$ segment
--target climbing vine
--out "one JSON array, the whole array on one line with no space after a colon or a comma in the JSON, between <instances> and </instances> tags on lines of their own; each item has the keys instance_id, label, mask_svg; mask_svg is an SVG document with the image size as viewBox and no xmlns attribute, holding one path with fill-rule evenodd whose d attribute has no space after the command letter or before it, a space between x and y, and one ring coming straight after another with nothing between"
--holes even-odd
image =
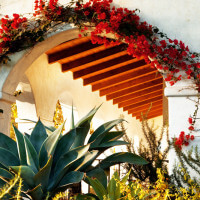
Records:
<instances>
[{"instance_id":1,"label":"climbing vine","mask_svg":"<svg viewBox=\"0 0 200 200\"><path fill-rule=\"evenodd\" d=\"M60 25L64 23L72 23L80 29L79 38L87 34L91 34L91 42L106 45L117 45L124 42L127 46L127 52L132 56L138 58L142 58L153 67L156 67L160 73L164 76L165 81L168 81L172 85L182 79L193 79L196 84L196 89L200 91L200 54L190 51L188 46L177 39L172 40L165 34L156 27L149 24L145 21L141 21L138 14L139 10L138 9L132 10L125 8L116 8L111 5L112 0L89 0L86 4L81 0L72 0L68 5L64 6L58 4L58 0L35 0L35 11L32 16L28 19L18 14L13 14L13 17L6 16L1 19L0 40L0 62L6 64L9 60L10 54L15 52L20 51L35 45L35 44L44 40L48 33L53 31ZM189 133L186 135L182 132L179 137L175 139L175 144L181 148L182 145L188 145L190 140L194 140L194 136ZM190 125L189 130L193 132L195 120L194 115L193 118L189 118ZM112 37L108 38L108 34L112 34ZM183 75L180 71L185 72Z\"/></svg>"}]
</instances>

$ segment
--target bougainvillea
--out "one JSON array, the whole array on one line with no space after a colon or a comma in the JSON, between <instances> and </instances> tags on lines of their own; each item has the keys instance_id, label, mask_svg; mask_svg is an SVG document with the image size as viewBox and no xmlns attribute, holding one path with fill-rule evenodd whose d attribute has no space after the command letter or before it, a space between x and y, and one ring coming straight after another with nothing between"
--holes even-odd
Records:
<instances>
[{"instance_id":1,"label":"bougainvillea","mask_svg":"<svg viewBox=\"0 0 200 200\"><path fill-rule=\"evenodd\" d=\"M181 150L183 145L188 146L191 139L192 142L194 139L194 135L187 134L187 136L184 131L181 131L180 136L179 134L179 138L175 138L175 145Z\"/></svg>"},{"instance_id":2,"label":"bougainvillea","mask_svg":"<svg viewBox=\"0 0 200 200\"><path fill-rule=\"evenodd\" d=\"M151 63L152 67L156 67L162 74L165 74L165 81L168 81L172 86L176 81L181 80L183 75L179 74L180 70L185 72L184 78L194 78L198 89L200 85L199 76L200 69L199 54L189 51L189 48L181 41L169 39L167 35L159 31L157 27L150 25L145 21L141 21L139 16L137 13L138 10L129 10L126 8L119 8L111 7L112 0L90 0L86 3L84 3L80 0L76 1L72 1L66 6L62 6L58 4L58 0L35 0L35 12L32 16L36 16L34 26L32 20L27 21L27 19L16 14L13 14L13 19L6 16L1 19L1 23L0 36L1 40L0 45L0 61L5 61L5 59L9 54L34 45L39 41L43 40L46 33L53 27L63 22L69 23L73 23L81 29L81 32L79 36L88 32L88 28L93 28L91 32L91 39L93 43L96 43L108 45L115 45L123 42L127 44L127 52L131 55L138 58L143 57L147 63ZM111 33L113 36L113 40L109 39L104 35Z\"/></svg>"},{"instance_id":3,"label":"bougainvillea","mask_svg":"<svg viewBox=\"0 0 200 200\"><path fill-rule=\"evenodd\" d=\"M54 27L63 23L72 23L80 29L79 37L88 33L88 31L91 35L91 42L108 45L116 45L123 42L127 44L127 52L134 57L139 58L141 57L145 59L146 63L151 63L151 67L156 67L163 75L165 80L172 85L183 78L191 79L192 78L195 82L198 90L200 90L200 70L199 53L191 52L189 49L183 42L176 39L173 40L169 38L156 27L149 24L145 21L141 21L139 15L137 14L138 10L130 10L126 8L116 8L111 6L112 0L90 0L84 4L82 0L72 1L66 6L62 6L58 4L58 0L35 0L35 12L30 20L17 14L13 14L13 17L6 16L1 19L0 40L0 62L7 63L10 54L33 46L38 42L43 41L47 33L53 30ZM175 143L179 143L187 145L189 140L185 139L180 141L180 136ZM190 123L189 132L194 130L194 122ZM111 38L107 38L109 33L113 36ZM180 71L186 74L179 74Z\"/></svg>"}]
</instances>

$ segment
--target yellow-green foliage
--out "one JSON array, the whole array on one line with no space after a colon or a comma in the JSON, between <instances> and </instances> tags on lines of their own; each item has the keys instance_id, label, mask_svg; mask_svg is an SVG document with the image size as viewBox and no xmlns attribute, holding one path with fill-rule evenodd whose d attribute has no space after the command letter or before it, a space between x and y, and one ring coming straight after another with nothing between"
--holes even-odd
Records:
<instances>
[{"instance_id":1,"label":"yellow-green foliage","mask_svg":"<svg viewBox=\"0 0 200 200\"><path fill-rule=\"evenodd\" d=\"M108 189L115 183L119 188L119 198L115 199L110 198L110 192L116 192L117 188L113 191L107 192L109 193L101 198L104 200L118 200L116 199L123 200L200 200L200 186L196 184L191 184L191 187L187 188L177 188L174 186L169 184L160 168L157 171L158 179L155 184L149 184L139 181L141 180L137 180L127 183L123 180L124 179L120 180L115 173L114 182L109 184ZM0 199L5 200L10 199L8 198L19 200L21 199L21 195L22 179L20 178L20 174L17 174L11 181L4 185L4 187L0 189ZM60 200L65 198L69 195L65 192L61 193L57 193L51 200ZM187 178L190 182L193 180L189 179L185 173L186 180ZM45 199L49 199L48 195ZM90 197L89 199L95 199Z\"/></svg>"},{"instance_id":2,"label":"yellow-green foliage","mask_svg":"<svg viewBox=\"0 0 200 200\"><path fill-rule=\"evenodd\" d=\"M17 128L18 128L18 123L16 121L17 116L18 118L17 107L16 103L13 103L11 106L11 117L10 132L10 137L15 140L15 135L13 125Z\"/></svg>"},{"instance_id":3,"label":"yellow-green foliage","mask_svg":"<svg viewBox=\"0 0 200 200\"><path fill-rule=\"evenodd\" d=\"M111 181L115 181L115 188L112 192L116 193L119 187L118 197L119 196L121 197L116 198L112 198L110 193L108 189L110 184L110 182L108 185L106 194L101 196L97 195L99 199L106 200L200 200L200 189L199 185L195 184L191 185L191 187L187 188L180 188L176 187L173 185L169 184L168 180L165 176L164 172L161 171L161 169L157 169L157 174L158 180L153 184L141 182L140 180L136 180L128 183L124 181L117 178L116 174L112 177ZM79 195L74 199L79 200L86 199L85 195L79 196ZM98 185L95 185L95 190L95 191L99 191L101 188L98 189ZM91 184L93 188L94 185L95 184Z\"/></svg>"},{"instance_id":4,"label":"yellow-green foliage","mask_svg":"<svg viewBox=\"0 0 200 200\"><path fill-rule=\"evenodd\" d=\"M148 186L148 187L144 185L140 182L136 181L132 183L127 186L124 186L124 189L129 197L128 199L134 199L149 200L147 199L156 200L199 200L200 198L200 189L199 185L194 185L189 188L179 188L169 184L165 177L163 171L162 173L161 169L157 169L157 171L158 179L154 185L153 184Z\"/></svg>"},{"instance_id":5,"label":"yellow-green foliage","mask_svg":"<svg viewBox=\"0 0 200 200\"><path fill-rule=\"evenodd\" d=\"M51 199L54 200L59 200L63 198L63 199L67 197L68 196L68 192L61 192L57 194Z\"/></svg>"},{"instance_id":6,"label":"yellow-green foliage","mask_svg":"<svg viewBox=\"0 0 200 200\"><path fill-rule=\"evenodd\" d=\"M57 128L64 122L63 114L61 105L59 100L58 100L56 105L56 109L54 113L53 121L54 123L54 127Z\"/></svg>"},{"instance_id":7,"label":"yellow-green foliage","mask_svg":"<svg viewBox=\"0 0 200 200\"><path fill-rule=\"evenodd\" d=\"M17 175L7 183L0 189L0 199L4 199L6 200L10 197L11 197L17 200L20 200L21 198L20 194L21 194L22 183L22 179L20 177L20 171Z\"/></svg>"}]
</instances>

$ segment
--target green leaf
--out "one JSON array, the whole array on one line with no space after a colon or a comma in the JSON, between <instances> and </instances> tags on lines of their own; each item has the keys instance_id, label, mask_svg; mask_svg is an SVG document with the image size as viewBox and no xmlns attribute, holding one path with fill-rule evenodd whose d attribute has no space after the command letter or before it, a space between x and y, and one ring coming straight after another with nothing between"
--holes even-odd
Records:
<instances>
[{"instance_id":1,"label":"green leaf","mask_svg":"<svg viewBox=\"0 0 200 200\"><path fill-rule=\"evenodd\" d=\"M128 180L131 170L131 168L128 173L125 175L121 181L122 183L126 183Z\"/></svg>"},{"instance_id":2,"label":"green leaf","mask_svg":"<svg viewBox=\"0 0 200 200\"><path fill-rule=\"evenodd\" d=\"M24 139L23 134L20 132L19 131L15 126L13 126L16 138L17 145L19 157L21 165L26 165L27 163L26 157L26 153Z\"/></svg>"},{"instance_id":3,"label":"green leaf","mask_svg":"<svg viewBox=\"0 0 200 200\"><path fill-rule=\"evenodd\" d=\"M62 155L66 154L68 152L74 141L76 136L76 129L73 129L68 132L68 133L64 135L60 138L56 147L55 154L54 153L54 158L53 158L55 163L56 165L56 163Z\"/></svg>"},{"instance_id":4,"label":"green leaf","mask_svg":"<svg viewBox=\"0 0 200 200\"><path fill-rule=\"evenodd\" d=\"M8 167L9 166L6 166L0 163L0 168L6 169L7 171Z\"/></svg>"},{"instance_id":5,"label":"green leaf","mask_svg":"<svg viewBox=\"0 0 200 200\"><path fill-rule=\"evenodd\" d=\"M82 195L84 194L78 194L75 198L75 200L99 200L99 199L96 195L92 194Z\"/></svg>"},{"instance_id":6,"label":"green leaf","mask_svg":"<svg viewBox=\"0 0 200 200\"><path fill-rule=\"evenodd\" d=\"M73 129L75 128L74 118L74 114L73 105L72 103L72 109L71 120L71 124L70 128Z\"/></svg>"},{"instance_id":7,"label":"green leaf","mask_svg":"<svg viewBox=\"0 0 200 200\"><path fill-rule=\"evenodd\" d=\"M44 126L40 120L39 118L39 120L36 124L36 125L33 130L30 136L30 140L35 149L38 154L40 150L43 143L46 139L48 136L46 132L46 130Z\"/></svg>"},{"instance_id":8,"label":"green leaf","mask_svg":"<svg viewBox=\"0 0 200 200\"><path fill-rule=\"evenodd\" d=\"M45 166L41 169L40 170L34 177L34 182L35 180L36 185L41 184L42 190L46 190L48 185L50 173L51 171L52 162L53 160L51 156L50 158Z\"/></svg>"},{"instance_id":9,"label":"green leaf","mask_svg":"<svg viewBox=\"0 0 200 200\"><path fill-rule=\"evenodd\" d=\"M0 178L0 188L1 188L7 183L5 181Z\"/></svg>"},{"instance_id":10,"label":"green leaf","mask_svg":"<svg viewBox=\"0 0 200 200\"><path fill-rule=\"evenodd\" d=\"M53 126L45 126L46 130L47 132L48 130L47 134L49 135L57 129Z\"/></svg>"},{"instance_id":11,"label":"green leaf","mask_svg":"<svg viewBox=\"0 0 200 200\"><path fill-rule=\"evenodd\" d=\"M24 135L29 139L30 139L30 135L29 134L24 132Z\"/></svg>"},{"instance_id":12,"label":"green leaf","mask_svg":"<svg viewBox=\"0 0 200 200\"><path fill-rule=\"evenodd\" d=\"M101 142L107 133L108 132L115 126L125 120L121 119L116 119L118 120L114 120L101 125L101 126L97 128L91 136L88 142L89 143L93 142L94 144L92 145L96 146L101 143Z\"/></svg>"},{"instance_id":13,"label":"green leaf","mask_svg":"<svg viewBox=\"0 0 200 200\"><path fill-rule=\"evenodd\" d=\"M10 151L0 147L0 163L7 168L10 166L15 165L20 165L20 162L18 158L11 152Z\"/></svg>"},{"instance_id":14,"label":"green leaf","mask_svg":"<svg viewBox=\"0 0 200 200\"><path fill-rule=\"evenodd\" d=\"M130 144L128 142L122 141L118 140L120 141L109 141L105 143L103 143L99 145L96 147L95 148L95 149L98 148L96 149L101 148L109 148L114 146L125 145Z\"/></svg>"},{"instance_id":15,"label":"green leaf","mask_svg":"<svg viewBox=\"0 0 200 200\"><path fill-rule=\"evenodd\" d=\"M55 167L55 171L54 178L51 182L51 186L52 188L57 185L62 178L67 172L71 165L80 158L85 155L85 154L88 150L89 149L89 145L85 145L87 146L82 146L72 150L67 153L60 158Z\"/></svg>"},{"instance_id":16,"label":"green leaf","mask_svg":"<svg viewBox=\"0 0 200 200\"><path fill-rule=\"evenodd\" d=\"M57 129L46 139L42 145L39 155L39 163L41 168L45 166L51 154L53 156L55 150L59 139L63 129L65 122Z\"/></svg>"},{"instance_id":17,"label":"green leaf","mask_svg":"<svg viewBox=\"0 0 200 200\"><path fill-rule=\"evenodd\" d=\"M45 127L47 134L48 135L49 135L56 130L56 128L52 126L46 126L42 125ZM21 119L24 120L35 123L35 124L39 122L33 120L27 119Z\"/></svg>"},{"instance_id":18,"label":"green leaf","mask_svg":"<svg viewBox=\"0 0 200 200\"><path fill-rule=\"evenodd\" d=\"M20 166L13 166L9 167L16 173L19 173L20 170L20 175L24 182L31 188L35 187L34 179L33 179L35 175L35 174L32 169L28 166L23 166L24 165Z\"/></svg>"},{"instance_id":19,"label":"green leaf","mask_svg":"<svg viewBox=\"0 0 200 200\"><path fill-rule=\"evenodd\" d=\"M88 122L84 127L80 127L76 128L76 136L72 146L71 145L71 149L76 148L80 146L83 146L85 141L85 139L88 133L90 128L90 124Z\"/></svg>"},{"instance_id":20,"label":"green leaf","mask_svg":"<svg viewBox=\"0 0 200 200\"><path fill-rule=\"evenodd\" d=\"M78 147L70 151L61 157L57 163L55 169L55 175L57 175L62 171L64 170L62 169L68 169L66 168L70 166L68 165L73 163L80 158L85 155L89 148L89 145L85 145L85 146Z\"/></svg>"},{"instance_id":21,"label":"green leaf","mask_svg":"<svg viewBox=\"0 0 200 200\"><path fill-rule=\"evenodd\" d=\"M148 164L148 162L143 158L139 156L132 153L126 152L122 152L113 154L112 155L107 157L106 159L102 160L100 164L99 164L102 169L106 169L110 167L111 166L115 165L119 163L123 163L126 162L131 164L135 164L142 165Z\"/></svg>"},{"instance_id":22,"label":"green leaf","mask_svg":"<svg viewBox=\"0 0 200 200\"><path fill-rule=\"evenodd\" d=\"M124 132L122 131L114 131L112 132L106 132L106 133L103 138L101 142L102 143L104 143L111 140L114 141L112 140L117 140L121 138L124 134Z\"/></svg>"},{"instance_id":23,"label":"green leaf","mask_svg":"<svg viewBox=\"0 0 200 200\"><path fill-rule=\"evenodd\" d=\"M86 155L85 153L84 157L83 161L73 170L78 170L82 171L87 167L87 163L92 160L96 159L97 154L98 156L98 151L92 150L94 151L86 152Z\"/></svg>"},{"instance_id":24,"label":"green leaf","mask_svg":"<svg viewBox=\"0 0 200 200\"><path fill-rule=\"evenodd\" d=\"M13 179L14 178L13 174L12 174L8 171L4 169L0 168L0 178L5 179Z\"/></svg>"},{"instance_id":25,"label":"green leaf","mask_svg":"<svg viewBox=\"0 0 200 200\"><path fill-rule=\"evenodd\" d=\"M6 135L2 133L0 133L0 147L1 147L8 150L13 153L17 158L18 156L17 150L17 146L16 142Z\"/></svg>"},{"instance_id":26,"label":"green leaf","mask_svg":"<svg viewBox=\"0 0 200 200\"><path fill-rule=\"evenodd\" d=\"M35 149L29 140L26 136L24 136L24 140L26 152L26 155L27 165L31 167L32 171L33 170L36 174L39 169L39 162L37 153Z\"/></svg>"},{"instance_id":27,"label":"green leaf","mask_svg":"<svg viewBox=\"0 0 200 200\"><path fill-rule=\"evenodd\" d=\"M97 178L104 187L105 189L107 186L107 177L103 169L99 168L96 168L88 172L87 173L86 175L92 178Z\"/></svg>"},{"instance_id":28,"label":"green leaf","mask_svg":"<svg viewBox=\"0 0 200 200\"><path fill-rule=\"evenodd\" d=\"M61 179L61 180L57 187L63 187L74 183L78 183L83 179L84 173L82 172L76 171L72 171L68 173Z\"/></svg>"},{"instance_id":29,"label":"green leaf","mask_svg":"<svg viewBox=\"0 0 200 200\"><path fill-rule=\"evenodd\" d=\"M31 199L38 200L42 200L43 197L43 193L41 185L36 186L34 189L28 191L28 194L33 198Z\"/></svg>"},{"instance_id":30,"label":"green leaf","mask_svg":"<svg viewBox=\"0 0 200 200\"><path fill-rule=\"evenodd\" d=\"M81 127L86 123L90 123L93 117L97 111L100 107L101 105L99 107L95 108L94 108L84 117L80 120L79 121L76 125L76 127Z\"/></svg>"},{"instance_id":31,"label":"green leaf","mask_svg":"<svg viewBox=\"0 0 200 200\"><path fill-rule=\"evenodd\" d=\"M115 177L115 174L111 179L108 185L108 186L107 190L110 198L110 200L115 200L120 198L121 197L120 186L119 182L115 181L120 179L117 177L117 180Z\"/></svg>"},{"instance_id":32,"label":"green leaf","mask_svg":"<svg viewBox=\"0 0 200 200\"><path fill-rule=\"evenodd\" d=\"M107 195L106 189L104 187L97 179L92 179L89 177L86 178L88 179L90 184L94 190L96 194L100 200L103 200L104 195Z\"/></svg>"}]
</instances>

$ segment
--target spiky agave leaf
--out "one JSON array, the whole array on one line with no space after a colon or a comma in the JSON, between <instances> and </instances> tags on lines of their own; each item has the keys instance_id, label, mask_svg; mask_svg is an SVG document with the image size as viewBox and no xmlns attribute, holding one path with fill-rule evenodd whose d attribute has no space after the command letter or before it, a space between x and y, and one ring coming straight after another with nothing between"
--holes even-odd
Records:
<instances>
[{"instance_id":1,"label":"spiky agave leaf","mask_svg":"<svg viewBox=\"0 0 200 200\"><path fill-rule=\"evenodd\" d=\"M39 120L36 124L30 136L30 141L34 147L37 153L39 154L39 152L44 141L45 141L48 136L46 132L46 130L44 126L40 120L39 118Z\"/></svg>"},{"instance_id":2,"label":"spiky agave leaf","mask_svg":"<svg viewBox=\"0 0 200 200\"><path fill-rule=\"evenodd\" d=\"M65 121L59 128L54 131L51 135L46 138L46 139L43 143L40 150L39 155L39 160L40 168L44 167L49 159L50 156L53 156L55 150L61 134L64 127Z\"/></svg>"},{"instance_id":3,"label":"spiky agave leaf","mask_svg":"<svg viewBox=\"0 0 200 200\"><path fill-rule=\"evenodd\" d=\"M1 147L8 150L13 153L17 158L18 156L18 154L17 145L15 141L6 135L0 132L0 147Z\"/></svg>"},{"instance_id":4,"label":"spiky agave leaf","mask_svg":"<svg viewBox=\"0 0 200 200\"><path fill-rule=\"evenodd\" d=\"M27 165L26 154L26 150L24 140L23 134L14 126L13 126L15 134L17 146L19 158L20 160L20 164L23 165Z\"/></svg>"},{"instance_id":5,"label":"spiky agave leaf","mask_svg":"<svg viewBox=\"0 0 200 200\"><path fill-rule=\"evenodd\" d=\"M47 135L45 126L41 123L40 119L37 123L29 138L15 128L16 142L3 135L0 134L0 138L5 138L6 143L4 144L0 142L0 179L2 184L5 182L1 179L10 180L11 177L8 171L9 166L13 172L18 173L21 168L21 176L24 182L22 188L23 192L32 197L33 199L40 200L48 194L51 196L55 194L55 191L61 191L67 188L71 184L79 182L83 177L85 172L89 176L98 178L102 186L106 188L107 180L105 170L110 166L122 162L129 162L135 164L146 164L145 160L135 155L131 155L127 153L114 154L103 160L100 164L93 168L92 165L93 161L102 153L107 149L116 145L123 145L127 143L118 139L123 136L124 132L113 132L112 129L115 125L121 122L123 120L114 120L106 123L97 128L89 140L88 144L84 145L86 136L89 134L90 123L94 115L100 107L93 109L74 126L68 133L63 135L61 134L64 124L49 135ZM19 151L16 153L11 153L14 152Z\"/></svg>"},{"instance_id":6,"label":"spiky agave leaf","mask_svg":"<svg viewBox=\"0 0 200 200\"><path fill-rule=\"evenodd\" d=\"M90 124L92 119L93 118L97 111L100 107L100 106L96 108L94 108L85 116L80 120L79 121L75 126L76 128L76 137L74 142L71 148L72 149L77 147L80 146L84 145L85 143L86 135L87 137L90 128Z\"/></svg>"}]
</instances>

